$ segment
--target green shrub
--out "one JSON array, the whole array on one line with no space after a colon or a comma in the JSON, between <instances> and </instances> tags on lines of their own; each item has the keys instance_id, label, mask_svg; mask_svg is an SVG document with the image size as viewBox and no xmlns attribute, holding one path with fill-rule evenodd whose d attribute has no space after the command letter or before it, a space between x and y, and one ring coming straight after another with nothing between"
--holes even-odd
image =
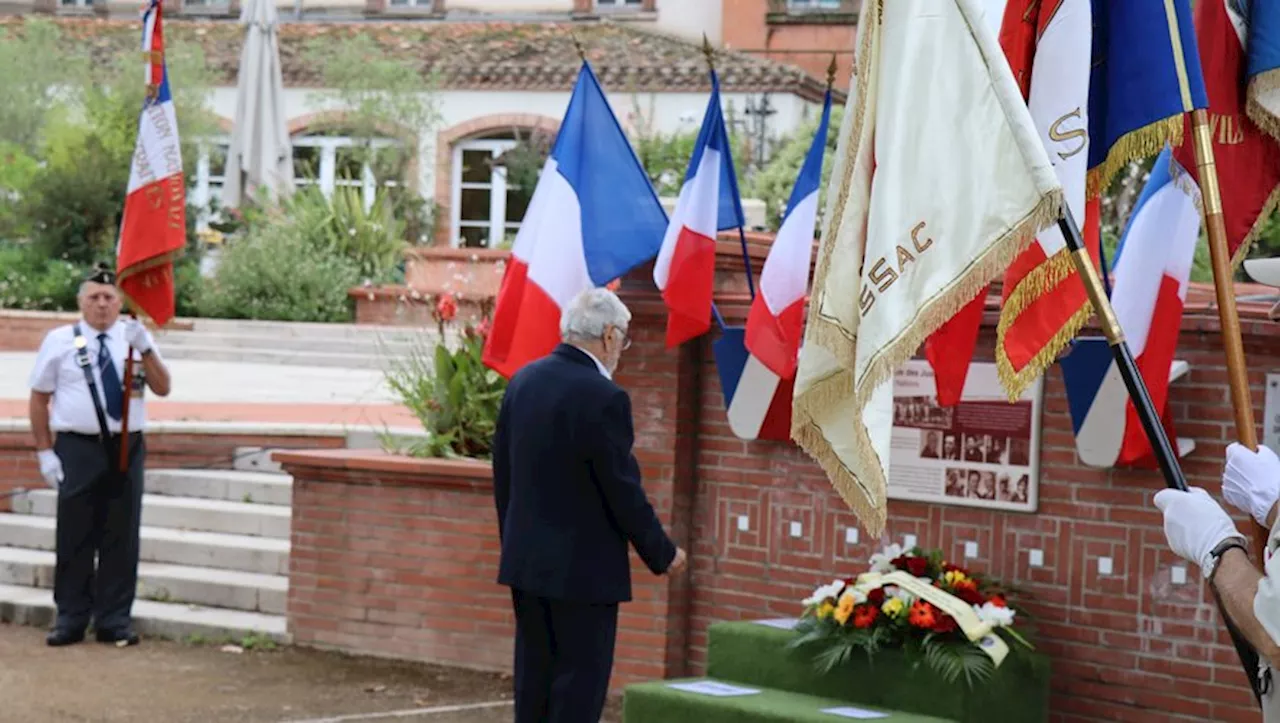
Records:
<instances>
[{"instance_id":1,"label":"green shrub","mask_svg":"<svg viewBox=\"0 0 1280 723\"><path fill-rule=\"evenodd\" d=\"M797 128L791 136L780 143L769 162L742 186L742 196L761 199L766 202L766 225L771 230L777 230L799 173L817 130L820 120L819 114ZM832 166L836 153L840 126L843 118L843 108L834 106L830 117L821 177L819 202L824 201Z\"/></svg>"},{"instance_id":2,"label":"green shrub","mask_svg":"<svg viewBox=\"0 0 1280 723\"><path fill-rule=\"evenodd\" d=\"M84 270L71 263L57 259L46 259L29 247L9 244L0 244L0 308L48 311L63 311L77 309L76 296Z\"/></svg>"},{"instance_id":3,"label":"green shrub","mask_svg":"<svg viewBox=\"0 0 1280 723\"><path fill-rule=\"evenodd\" d=\"M385 375L386 382L399 401L419 419L428 435L425 441L405 449L393 447L390 451L425 457L458 457L488 459L492 458L492 440L506 383L506 379L483 364L482 356L489 325L487 311L479 326L465 326L459 346L452 351L443 341L445 323L452 320L457 311L456 300L449 294L438 299L434 308L439 332L438 340L433 344L422 338L408 354L392 361Z\"/></svg>"},{"instance_id":4,"label":"green shrub","mask_svg":"<svg viewBox=\"0 0 1280 723\"><path fill-rule=\"evenodd\" d=\"M292 218L304 240L315 248L317 253L345 257L355 264L362 279L375 283L394 281L395 272L401 263L408 244L405 239L405 223L395 216L385 194L378 193L369 211L365 211L360 189L348 187L335 188L331 199L326 199L318 189L311 187L301 190L288 199L283 212Z\"/></svg>"},{"instance_id":5,"label":"green shrub","mask_svg":"<svg viewBox=\"0 0 1280 723\"><path fill-rule=\"evenodd\" d=\"M356 263L344 257L316 252L315 247L300 233L296 223L286 219L250 231L246 236L230 241L223 252L215 278L204 281L198 304L200 315L208 317L321 322L343 322L352 320L352 306L347 296L348 290L359 282L360 274Z\"/></svg>"}]
</instances>

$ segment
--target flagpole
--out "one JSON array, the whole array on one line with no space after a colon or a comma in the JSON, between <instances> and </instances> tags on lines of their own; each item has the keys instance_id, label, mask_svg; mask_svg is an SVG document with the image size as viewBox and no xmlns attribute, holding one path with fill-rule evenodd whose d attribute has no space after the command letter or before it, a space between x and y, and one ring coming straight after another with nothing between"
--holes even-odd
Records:
<instances>
[{"instance_id":1,"label":"flagpole","mask_svg":"<svg viewBox=\"0 0 1280 723\"><path fill-rule=\"evenodd\" d=\"M1212 131L1207 110L1192 110L1191 117L1203 207L1208 239L1224 353L1226 357L1227 373L1235 419L1236 437L1240 444L1255 451L1258 443L1239 317L1235 298L1233 276L1227 242L1223 211L1212 141ZM1256 563L1261 569L1270 532L1254 519L1252 526L1253 538L1256 548Z\"/></svg>"},{"instance_id":2,"label":"flagpole","mask_svg":"<svg viewBox=\"0 0 1280 723\"><path fill-rule=\"evenodd\" d=\"M1188 486L1176 453L1162 424L1124 335L1096 268L1090 257L1070 208L1064 205L1064 213L1057 223L1072 255L1075 265L1115 359L1119 371L1168 487L1186 492ZM1219 612L1235 647L1256 700L1261 701L1261 691L1257 673L1259 656L1232 622L1215 591ZM1239 338L1238 320L1235 316L1234 297L1230 296L1232 317L1236 320L1235 333L1238 344ZM1225 243L1221 255L1225 262ZM1218 223L1221 228L1221 215L1219 210ZM1222 324L1226 335L1226 321ZM1219 299L1223 295L1220 286Z\"/></svg>"},{"instance_id":3,"label":"flagpole","mask_svg":"<svg viewBox=\"0 0 1280 723\"><path fill-rule=\"evenodd\" d=\"M118 471L126 475L129 468L129 425L134 369L134 347L128 345L123 376L123 392L121 426L121 445L118 462ZM129 315L132 319L137 320L136 312L130 303Z\"/></svg>"},{"instance_id":4,"label":"flagpole","mask_svg":"<svg viewBox=\"0 0 1280 723\"><path fill-rule=\"evenodd\" d=\"M753 272L744 228L740 224L738 230L746 274L746 278L751 299L755 299L756 294L754 286ZM710 72L714 78L715 71L714 56L714 51L705 33L703 33L703 39L702 50ZM725 151L731 153L731 148Z\"/></svg>"}]
</instances>

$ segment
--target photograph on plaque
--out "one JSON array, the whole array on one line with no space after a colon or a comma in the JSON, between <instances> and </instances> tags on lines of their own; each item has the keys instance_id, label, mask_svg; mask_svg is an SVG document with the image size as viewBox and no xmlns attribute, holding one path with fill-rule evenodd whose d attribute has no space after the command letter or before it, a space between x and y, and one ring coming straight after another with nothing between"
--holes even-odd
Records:
<instances>
[{"instance_id":1,"label":"photograph on plaque","mask_svg":"<svg viewBox=\"0 0 1280 723\"><path fill-rule=\"evenodd\" d=\"M1037 510L1042 380L1035 381L1016 402L1010 403L999 382L995 363L972 363L959 405L947 409L937 404L933 372L926 361L912 359L895 372L893 422L888 487L888 498L1030 512Z\"/></svg>"}]
</instances>

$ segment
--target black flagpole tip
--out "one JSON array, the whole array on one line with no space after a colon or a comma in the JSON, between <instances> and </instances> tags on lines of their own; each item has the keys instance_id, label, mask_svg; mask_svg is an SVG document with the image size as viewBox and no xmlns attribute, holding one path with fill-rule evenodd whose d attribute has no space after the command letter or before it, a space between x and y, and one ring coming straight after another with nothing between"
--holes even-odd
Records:
<instances>
[{"instance_id":1,"label":"black flagpole tip","mask_svg":"<svg viewBox=\"0 0 1280 723\"><path fill-rule=\"evenodd\" d=\"M704 31L702 38L702 51L709 67L713 72L715 68L714 61L714 50L709 42L709 41Z\"/></svg>"},{"instance_id":2,"label":"black flagpole tip","mask_svg":"<svg viewBox=\"0 0 1280 723\"><path fill-rule=\"evenodd\" d=\"M833 52L827 71L827 79L826 77L828 91L833 85L833 84L837 70L837 61L836 56Z\"/></svg>"},{"instance_id":3,"label":"black flagpole tip","mask_svg":"<svg viewBox=\"0 0 1280 723\"><path fill-rule=\"evenodd\" d=\"M571 37L575 48L579 57L582 62L586 62L585 49L576 33L571 33Z\"/></svg>"}]
</instances>

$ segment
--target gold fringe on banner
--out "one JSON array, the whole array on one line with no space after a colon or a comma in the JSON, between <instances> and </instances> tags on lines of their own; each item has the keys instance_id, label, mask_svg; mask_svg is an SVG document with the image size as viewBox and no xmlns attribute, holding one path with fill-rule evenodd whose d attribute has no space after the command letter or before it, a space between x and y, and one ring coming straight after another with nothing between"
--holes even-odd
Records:
<instances>
[{"instance_id":1,"label":"gold fringe on banner","mask_svg":"<svg viewBox=\"0 0 1280 723\"><path fill-rule=\"evenodd\" d=\"M1077 310L1039 352L1022 369L1016 369L1008 356L1005 345L1006 335L1014 323L1031 304L1077 273L1069 248L1065 247L1024 277L1004 300L997 326L996 360L998 376L1010 402L1016 401L1027 387L1043 374L1094 313L1092 305L1087 299L1081 309Z\"/></svg>"},{"instance_id":2,"label":"gold fringe on banner","mask_svg":"<svg viewBox=\"0 0 1280 723\"><path fill-rule=\"evenodd\" d=\"M1257 74L1251 81L1248 88L1247 114L1260 129L1280 141L1280 118L1276 114L1276 109L1267 109L1258 99L1259 95L1271 93L1280 93L1280 69ZM1280 97L1276 100L1280 104Z\"/></svg>"},{"instance_id":3,"label":"gold fringe on banner","mask_svg":"<svg viewBox=\"0 0 1280 723\"><path fill-rule=\"evenodd\" d=\"M1110 148L1104 161L1088 171L1086 186L1086 197L1090 199L1100 196L1106 189L1116 174L1130 162L1157 155L1167 142L1176 148L1182 144L1184 133L1184 122L1183 113L1178 114L1123 135Z\"/></svg>"}]
</instances>

